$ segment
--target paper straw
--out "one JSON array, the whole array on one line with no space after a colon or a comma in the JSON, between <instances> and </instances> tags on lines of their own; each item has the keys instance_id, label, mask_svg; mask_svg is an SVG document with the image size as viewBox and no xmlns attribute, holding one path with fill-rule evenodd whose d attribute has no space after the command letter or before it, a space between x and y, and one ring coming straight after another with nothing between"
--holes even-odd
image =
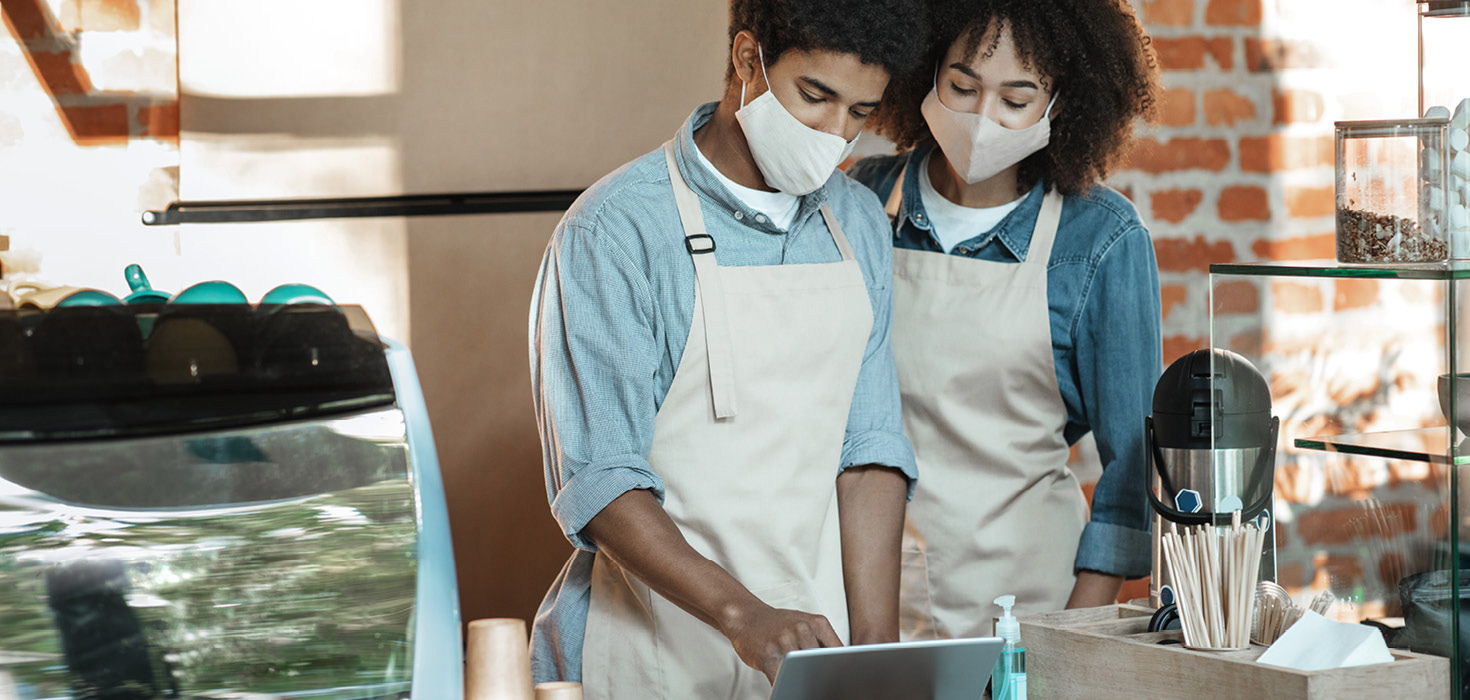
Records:
<instances>
[{"instance_id":1,"label":"paper straw","mask_svg":"<svg viewBox=\"0 0 1470 700\"><path fill-rule=\"evenodd\" d=\"M529 661L529 647L526 623L521 619L478 619L469 623L466 660L466 700L535 700Z\"/></svg>"},{"instance_id":2,"label":"paper straw","mask_svg":"<svg viewBox=\"0 0 1470 700\"><path fill-rule=\"evenodd\" d=\"M1230 526L1206 525L1181 528L1172 523L1161 539L1161 552L1175 589L1186 644L1193 647L1223 649L1237 649L1250 645L1256 605L1255 592L1266 531L1253 522L1243 524L1241 512L1232 513ZM1280 615L1274 608L1262 612L1267 623Z\"/></svg>"}]
</instances>

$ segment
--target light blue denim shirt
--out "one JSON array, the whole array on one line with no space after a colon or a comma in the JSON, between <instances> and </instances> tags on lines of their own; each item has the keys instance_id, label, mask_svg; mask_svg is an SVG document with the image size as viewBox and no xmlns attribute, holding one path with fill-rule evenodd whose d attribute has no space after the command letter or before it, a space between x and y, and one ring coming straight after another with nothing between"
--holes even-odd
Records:
<instances>
[{"instance_id":1,"label":"light blue denim shirt","mask_svg":"<svg viewBox=\"0 0 1470 700\"><path fill-rule=\"evenodd\" d=\"M552 513L577 551L554 582L537 615L533 633L533 665L537 681L579 680L595 547L581 531L608 503L629 490L648 489L662 500L665 484L648 460L657 412L673 381L691 325L695 298L695 274L674 200L663 150L658 148L601 179L577 200L554 231L540 270L530 315L531 367L535 406L542 440L545 473ZM849 466L877 464L901 469L912 483L917 473L911 446L903 432L897 378L889 340L891 309L891 228L874 193L837 172L817 191L802 198L789 232L780 230L725 189L698 160L692 133L711 119L716 102L698 107L676 135L676 163L699 198L708 232L717 240L716 260L722 266L828 263L842 258L817 208L829 202L849 239L866 280L875 319L855 388L839 464L832 464L833 478ZM738 480L738 473L711 476Z\"/></svg>"},{"instance_id":2,"label":"light blue denim shirt","mask_svg":"<svg viewBox=\"0 0 1470 700\"><path fill-rule=\"evenodd\" d=\"M1094 493L1090 520L1080 539L1075 568L1131 577L1148 575L1151 561L1150 514L1146 500L1147 476L1143 422L1151 410L1152 393L1161 371L1161 321L1158 271L1151 240L1133 205L1115 190L1097 185L1080 196L1066 197L1048 269L1048 297L1051 337L1058 383L1068 414L1063 434L1070 445L1092 431L1104 469ZM904 154L868 158L852 166L848 175L872 188L885 202L902 168L908 168L899 216L891 233L895 247L942 253L920 199L918 167L924 165L932 146ZM1044 192L1038 184L1015 210L989 231L980 231L954 248L952 254L999 262L1021 262L1027 253Z\"/></svg>"}]
</instances>

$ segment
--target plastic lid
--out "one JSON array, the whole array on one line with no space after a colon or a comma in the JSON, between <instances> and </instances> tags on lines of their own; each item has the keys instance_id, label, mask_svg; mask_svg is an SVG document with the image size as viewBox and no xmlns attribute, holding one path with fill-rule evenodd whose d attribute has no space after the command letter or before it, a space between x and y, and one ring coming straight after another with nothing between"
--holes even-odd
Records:
<instances>
[{"instance_id":1,"label":"plastic lid","mask_svg":"<svg viewBox=\"0 0 1470 700\"><path fill-rule=\"evenodd\" d=\"M1020 629L1018 620L1012 614L1012 609L1015 603L1015 595L1004 595L997 598L992 602L1002 608L1003 614L996 624L996 635L1011 644L1020 644Z\"/></svg>"}]
</instances>

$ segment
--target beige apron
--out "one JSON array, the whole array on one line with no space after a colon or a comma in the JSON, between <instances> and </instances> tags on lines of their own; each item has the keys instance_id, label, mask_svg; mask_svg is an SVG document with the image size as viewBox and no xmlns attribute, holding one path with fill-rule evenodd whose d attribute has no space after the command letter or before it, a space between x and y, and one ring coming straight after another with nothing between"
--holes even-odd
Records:
<instances>
[{"instance_id":1,"label":"beige apron","mask_svg":"<svg viewBox=\"0 0 1470 700\"><path fill-rule=\"evenodd\" d=\"M1078 482L1067 467L1068 447L1062 432L1068 415L1056 381L1047 298L1047 268L1062 208L1063 196L1054 192L1045 196L1024 262L1002 263L932 252L895 249L893 344L901 388L905 426L914 447L921 479L906 513L900 631L905 640L991 635L998 610L991 601L1000 594L1016 594L1018 614L1063 609L1074 583L1074 558L1088 512ZM888 213L896 218L903 191L902 175L888 200Z\"/></svg>"},{"instance_id":2,"label":"beige apron","mask_svg":"<svg viewBox=\"0 0 1470 700\"><path fill-rule=\"evenodd\" d=\"M872 309L862 272L829 206L821 212L842 257L841 263L721 268L715 263L714 240L705 233L699 202L676 167L672 142L664 150L697 280L696 303L688 341L668 395L657 414L650 461L667 485L664 507L693 548L723 567L768 605L825 615L845 641L848 627L840 544L836 483L850 405L873 322ZM744 666L724 636L651 590L604 555L594 561L590 612L583 652L583 680L588 700L701 699L765 699L771 691L764 674Z\"/></svg>"}]
</instances>

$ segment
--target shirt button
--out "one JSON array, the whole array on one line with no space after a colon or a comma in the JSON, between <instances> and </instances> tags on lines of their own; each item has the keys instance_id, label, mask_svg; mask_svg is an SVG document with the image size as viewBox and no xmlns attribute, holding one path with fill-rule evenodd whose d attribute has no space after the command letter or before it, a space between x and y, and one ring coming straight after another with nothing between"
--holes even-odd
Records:
<instances>
[{"instance_id":1,"label":"shirt button","mask_svg":"<svg viewBox=\"0 0 1470 700\"><path fill-rule=\"evenodd\" d=\"M926 217L923 213L919 213L915 215L915 220L921 222L925 221Z\"/></svg>"},{"instance_id":2,"label":"shirt button","mask_svg":"<svg viewBox=\"0 0 1470 700\"><path fill-rule=\"evenodd\" d=\"M743 212L739 211L734 211L734 217L737 221L739 220L743 220L744 216Z\"/></svg>"},{"instance_id":3,"label":"shirt button","mask_svg":"<svg viewBox=\"0 0 1470 700\"><path fill-rule=\"evenodd\" d=\"M766 223L767 219L763 214L757 214L755 218L757 222L762 223Z\"/></svg>"}]
</instances>

